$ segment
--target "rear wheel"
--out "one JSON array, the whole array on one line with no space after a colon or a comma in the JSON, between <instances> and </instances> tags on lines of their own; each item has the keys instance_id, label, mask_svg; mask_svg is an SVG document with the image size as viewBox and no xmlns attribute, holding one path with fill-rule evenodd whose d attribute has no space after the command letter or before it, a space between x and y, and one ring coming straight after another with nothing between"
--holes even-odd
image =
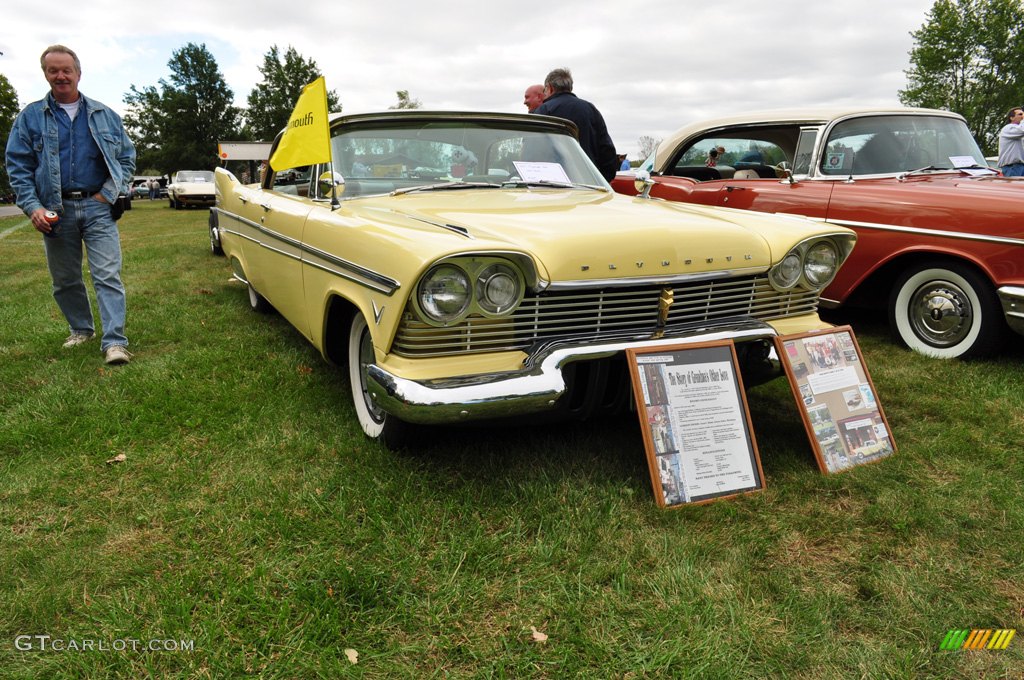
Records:
<instances>
[{"instance_id":1,"label":"rear wheel","mask_svg":"<svg viewBox=\"0 0 1024 680\"><path fill-rule=\"evenodd\" d=\"M209 229L211 254L218 256L223 256L224 254L220 239L218 222L216 213L211 210L209 217Z\"/></svg>"},{"instance_id":2,"label":"rear wheel","mask_svg":"<svg viewBox=\"0 0 1024 680\"><path fill-rule=\"evenodd\" d=\"M352 322L349 335L347 359L350 387L355 411L360 425L367 436L381 441L390 449L398 449L404 445L410 428L407 424L380 409L374 402L367 388L367 366L375 362L375 355L367 323L362 315L357 313Z\"/></svg>"},{"instance_id":3,"label":"rear wheel","mask_svg":"<svg viewBox=\"0 0 1024 680\"><path fill-rule=\"evenodd\" d=\"M942 358L968 358L990 354L998 350L1004 338L1004 322L996 295L990 283L973 269L960 263L936 261L925 263L910 269L897 280L892 292L889 306L890 324L895 336L910 348L927 355Z\"/></svg>"}]
</instances>

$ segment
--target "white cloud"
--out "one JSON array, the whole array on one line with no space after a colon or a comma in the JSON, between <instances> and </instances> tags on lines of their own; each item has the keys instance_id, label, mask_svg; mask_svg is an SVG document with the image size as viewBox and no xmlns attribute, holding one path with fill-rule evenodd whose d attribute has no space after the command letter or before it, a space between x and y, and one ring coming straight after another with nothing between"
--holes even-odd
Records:
<instances>
[{"instance_id":1,"label":"white cloud","mask_svg":"<svg viewBox=\"0 0 1024 680\"><path fill-rule=\"evenodd\" d=\"M913 42L909 33L922 27L933 0L864 0L858 3L811 3L789 0L766 3L653 0L634 4L604 0L532 0L483 6L418 2L300 3L266 0L122 4L113 0L95 0L54 8L25 0L7 0L0 44L0 71L11 80L23 105L47 92L37 59L47 44L60 42L76 50L83 62L82 91L120 110L128 88L155 85L170 74L167 64L173 51L188 42L204 43L216 59L240 106L261 76L257 68L272 44L295 47L304 57L315 59L347 111L385 108L396 103L395 90L406 89L427 108L520 111L524 87L540 81L551 68L566 66L574 71L576 93L602 110L618 148L634 156L640 136L663 137L686 122L743 110L840 104L896 104Z\"/></svg>"}]
</instances>

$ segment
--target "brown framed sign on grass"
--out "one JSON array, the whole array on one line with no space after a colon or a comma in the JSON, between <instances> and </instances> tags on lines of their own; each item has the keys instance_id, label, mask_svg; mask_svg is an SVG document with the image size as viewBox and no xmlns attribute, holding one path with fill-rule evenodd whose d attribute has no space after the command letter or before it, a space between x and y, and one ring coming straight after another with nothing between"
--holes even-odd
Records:
<instances>
[{"instance_id":1,"label":"brown framed sign on grass","mask_svg":"<svg viewBox=\"0 0 1024 680\"><path fill-rule=\"evenodd\" d=\"M776 337L776 348L786 372L820 469L825 473L835 473L857 465L877 461L894 453L896 449L890 429L852 329L848 325L833 329Z\"/></svg>"},{"instance_id":2,"label":"brown framed sign on grass","mask_svg":"<svg viewBox=\"0 0 1024 680\"><path fill-rule=\"evenodd\" d=\"M763 474L750 419L734 346L731 340L685 344L626 350L655 497L660 508L705 502L764 489Z\"/></svg>"}]
</instances>

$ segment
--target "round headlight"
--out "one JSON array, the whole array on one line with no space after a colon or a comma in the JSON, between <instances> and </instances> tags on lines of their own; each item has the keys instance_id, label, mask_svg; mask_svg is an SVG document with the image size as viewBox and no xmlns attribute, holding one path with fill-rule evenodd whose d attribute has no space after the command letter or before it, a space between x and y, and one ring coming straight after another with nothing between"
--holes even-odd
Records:
<instances>
[{"instance_id":1,"label":"round headlight","mask_svg":"<svg viewBox=\"0 0 1024 680\"><path fill-rule=\"evenodd\" d=\"M837 271L839 257L835 246L830 241L821 241L810 248L805 256L804 267L804 275L807 282L812 286L816 288L822 287L829 283Z\"/></svg>"},{"instance_id":2,"label":"round headlight","mask_svg":"<svg viewBox=\"0 0 1024 680\"><path fill-rule=\"evenodd\" d=\"M442 323L450 323L462 315L468 307L471 299L468 276L463 270L455 266L446 264L435 267L424 277L419 286L419 303L422 310L430 319Z\"/></svg>"},{"instance_id":3,"label":"round headlight","mask_svg":"<svg viewBox=\"0 0 1024 680\"><path fill-rule=\"evenodd\" d=\"M481 309L487 314L501 314L509 312L519 301L521 290L520 278L510 266L502 264L492 264L481 271L476 281L476 291L477 301Z\"/></svg>"},{"instance_id":4,"label":"round headlight","mask_svg":"<svg viewBox=\"0 0 1024 680\"><path fill-rule=\"evenodd\" d=\"M781 262L772 269L771 274L772 281L777 287L785 289L791 288L795 286L800 277L802 264L800 256L795 252L790 252Z\"/></svg>"}]
</instances>

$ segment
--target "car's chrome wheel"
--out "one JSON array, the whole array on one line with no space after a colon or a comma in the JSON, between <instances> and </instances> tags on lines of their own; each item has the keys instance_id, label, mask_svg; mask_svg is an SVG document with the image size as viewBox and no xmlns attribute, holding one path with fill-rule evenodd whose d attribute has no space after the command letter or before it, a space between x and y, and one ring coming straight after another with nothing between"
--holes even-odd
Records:
<instances>
[{"instance_id":1,"label":"car's chrome wheel","mask_svg":"<svg viewBox=\"0 0 1024 680\"><path fill-rule=\"evenodd\" d=\"M352 322L350 329L347 358L350 387L354 407L360 426L368 437L381 440L388 448L399 448L404 444L408 426L385 412L376 405L368 391L366 367L376 361L370 333L364 317L357 313Z\"/></svg>"},{"instance_id":2,"label":"car's chrome wheel","mask_svg":"<svg viewBox=\"0 0 1024 680\"><path fill-rule=\"evenodd\" d=\"M891 295L889 312L891 326L896 336L910 348L927 355L942 358L966 358L989 354L997 350L1003 338L1005 323L1000 314L999 305L991 285L972 269L959 263L933 262L911 268L898 279Z\"/></svg>"}]
</instances>

